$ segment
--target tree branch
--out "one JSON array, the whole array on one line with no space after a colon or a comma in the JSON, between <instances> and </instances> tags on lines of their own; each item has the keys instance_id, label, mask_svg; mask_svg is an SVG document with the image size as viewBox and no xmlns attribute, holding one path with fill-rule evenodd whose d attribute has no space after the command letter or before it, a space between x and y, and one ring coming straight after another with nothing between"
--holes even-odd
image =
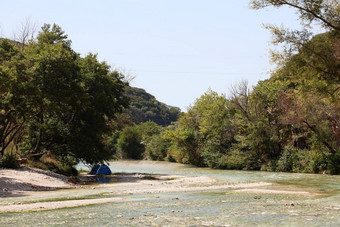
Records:
<instances>
[{"instance_id":1,"label":"tree branch","mask_svg":"<svg viewBox=\"0 0 340 227\"><path fill-rule=\"evenodd\" d=\"M307 8L302 7L298 5L291 3L285 0L283 0L279 2L283 5L287 5L300 10L308 13L312 15L316 18L321 21L329 27L330 27L340 32L340 27L338 27L334 25L321 16L317 14L313 11Z\"/></svg>"}]
</instances>

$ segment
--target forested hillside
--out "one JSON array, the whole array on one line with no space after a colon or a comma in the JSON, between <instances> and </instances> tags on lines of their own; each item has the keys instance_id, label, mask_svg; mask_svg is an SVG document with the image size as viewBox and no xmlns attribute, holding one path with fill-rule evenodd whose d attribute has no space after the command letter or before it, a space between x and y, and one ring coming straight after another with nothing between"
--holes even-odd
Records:
<instances>
[{"instance_id":1,"label":"forested hillside","mask_svg":"<svg viewBox=\"0 0 340 227\"><path fill-rule=\"evenodd\" d=\"M180 109L176 107L169 106L156 100L154 96L146 92L144 89L132 87L126 87L126 93L130 100L130 106L127 112L130 116L134 123L137 124L149 121L153 121L159 125L164 126L170 125L171 123L176 121L179 117L180 113Z\"/></svg>"}]
</instances>

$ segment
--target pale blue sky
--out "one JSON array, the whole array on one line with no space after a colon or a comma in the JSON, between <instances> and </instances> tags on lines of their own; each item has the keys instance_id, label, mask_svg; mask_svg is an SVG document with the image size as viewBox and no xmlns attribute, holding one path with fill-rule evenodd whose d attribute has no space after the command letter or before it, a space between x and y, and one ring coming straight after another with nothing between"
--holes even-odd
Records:
<instances>
[{"instance_id":1,"label":"pale blue sky","mask_svg":"<svg viewBox=\"0 0 340 227\"><path fill-rule=\"evenodd\" d=\"M98 53L98 57L116 68L121 69L136 77L130 85L142 88L153 95L159 100L167 104L179 107L184 111L209 88L220 93L228 93L228 87L246 78L250 85L255 85L258 81L269 77L268 71L275 66L269 64L268 50L271 34L262 27L263 23L283 24L289 27L298 27L297 17L292 9L276 9L270 8L258 11L250 10L248 6L250 0L103 0L99 1L81 0L60 0L56 1L40 0L5 0L1 2L0 15L0 35L10 37L19 25L25 21L28 17L40 27L45 23L55 23L61 26L72 41L72 47L81 54Z\"/></svg>"}]
</instances>

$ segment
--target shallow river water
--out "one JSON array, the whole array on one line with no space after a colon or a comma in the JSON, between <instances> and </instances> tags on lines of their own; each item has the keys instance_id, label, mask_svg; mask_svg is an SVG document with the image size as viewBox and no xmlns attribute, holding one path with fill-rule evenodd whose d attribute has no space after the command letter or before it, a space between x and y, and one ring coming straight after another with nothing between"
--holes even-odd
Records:
<instances>
[{"instance_id":1,"label":"shallow river water","mask_svg":"<svg viewBox=\"0 0 340 227\"><path fill-rule=\"evenodd\" d=\"M33 196L13 198L7 198L0 203L17 202L30 202L62 199L116 197L124 197L123 200L110 203L72 208L31 212L6 213L0 214L0 226L138 226L253 226L340 226L340 176L262 172L216 170L204 168L200 168L174 163L142 161L120 161L110 163L110 167L113 172L159 174L194 176L205 176L216 179L219 183L236 184L240 183L263 182L273 183L272 187L278 190L305 191L317 194L313 196L307 196L296 194L262 194L238 192L234 189L221 189L217 190L144 194L118 195L106 193L108 189L104 188L96 190L87 189L79 190L65 190L42 193L37 196ZM80 164L79 168L86 168Z\"/></svg>"}]
</instances>

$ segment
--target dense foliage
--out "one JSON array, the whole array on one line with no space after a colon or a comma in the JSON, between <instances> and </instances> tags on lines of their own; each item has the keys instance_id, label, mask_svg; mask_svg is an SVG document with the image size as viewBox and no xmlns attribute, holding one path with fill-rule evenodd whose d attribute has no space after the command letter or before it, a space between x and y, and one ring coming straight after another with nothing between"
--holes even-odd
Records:
<instances>
[{"instance_id":1,"label":"dense foliage","mask_svg":"<svg viewBox=\"0 0 340 227\"><path fill-rule=\"evenodd\" d=\"M132 125L128 126L121 130L117 139L117 158L139 159L164 160L167 155L167 151L169 144L162 139L162 135L164 131L164 128L152 121L148 121L137 125Z\"/></svg>"},{"instance_id":2,"label":"dense foliage","mask_svg":"<svg viewBox=\"0 0 340 227\"><path fill-rule=\"evenodd\" d=\"M99 62L94 54L90 54L83 58L71 48L71 42L58 25L44 25L36 40L32 40L22 47L3 38L0 43L0 157L5 157L5 153L16 153L22 156L37 157L45 154L49 154L62 162L74 163L80 160L91 163L110 159L113 154L112 150L106 149L104 141L105 135L112 132L110 121L115 120L115 115L128 106L128 100L123 91L127 85L124 81L122 75L115 71L111 71L109 66L104 62Z\"/></svg>"},{"instance_id":3,"label":"dense foliage","mask_svg":"<svg viewBox=\"0 0 340 227\"><path fill-rule=\"evenodd\" d=\"M287 61L286 65L275 72L270 79L259 82L250 92L244 81L231 89L231 96L220 95L210 90L200 97L188 111L178 121L175 129L166 131L164 139L172 141L169 149L170 155L178 162L217 168L263 170L278 171L311 172L321 172L326 171L337 174L340 170L340 61L339 55L340 36L332 31L316 36L306 44L306 48L301 48L297 54ZM326 58L324 62L320 60L314 60L315 55L309 52L311 47L316 54Z\"/></svg>"}]
</instances>

